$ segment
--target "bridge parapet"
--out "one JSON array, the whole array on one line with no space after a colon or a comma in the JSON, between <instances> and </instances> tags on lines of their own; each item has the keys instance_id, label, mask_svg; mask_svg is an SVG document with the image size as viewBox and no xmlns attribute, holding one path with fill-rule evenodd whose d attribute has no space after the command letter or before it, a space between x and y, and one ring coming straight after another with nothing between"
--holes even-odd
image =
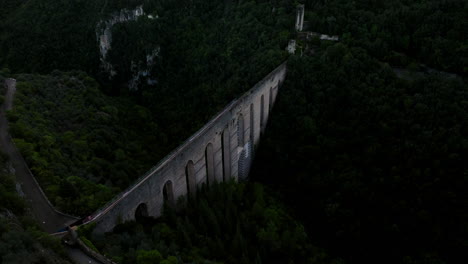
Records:
<instances>
[{"instance_id":1,"label":"bridge parapet","mask_svg":"<svg viewBox=\"0 0 468 264\"><path fill-rule=\"evenodd\" d=\"M180 197L188 194L192 195L193 189L203 184L209 184L213 181L223 181L232 178L239 180L245 179L248 175L253 158L255 147L258 143L265 127L280 86L284 81L286 74L286 62L284 62L243 95L229 104L205 125L182 144L159 162L130 186L85 220L89 222L97 222L95 233L101 233L110 231L120 222L135 219L137 214L159 217L165 201L173 203Z\"/></svg>"}]
</instances>

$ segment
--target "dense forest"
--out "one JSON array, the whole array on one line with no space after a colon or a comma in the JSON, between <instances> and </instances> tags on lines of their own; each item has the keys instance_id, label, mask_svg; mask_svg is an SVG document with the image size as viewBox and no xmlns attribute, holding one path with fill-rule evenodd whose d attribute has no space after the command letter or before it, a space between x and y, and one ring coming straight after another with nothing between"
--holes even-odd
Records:
<instances>
[{"instance_id":1,"label":"dense forest","mask_svg":"<svg viewBox=\"0 0 468 264\"><path fill-rule=\"evenodd\" d=\"M288 77L285 82L258 152L251 177L281 193L285 202L303 222L314 243L349 263L368 263L376 260L380 263L460 263L467 259L468 219L466 191L468 169L465 161L468 157L468 140L464 137L468 131L468 87L461 78L447 78L442 74L425 75L411 80L398 79L391 67L378 61L361 48L351 47L339 43L318 47L314 57L291 57L288 66Z\"/></svg>"},{"instance_id":2,"label":"dense forest","mask_svg":"<svg viewBox=\"0 0 468 264\"><path fill-rule=\"evenodd\" d=\"M253 183L224 183L199 190L196 198L179 201L178 211L167 206L159 219L142 218L117 226L112 233L91 235L92 225L79 230L85 242L121 263L387 263L426 264L466 263L468 259L468 168L465 161L468 157L468 91L466 82L468 59L468 2L456 0L308 0L298 1L276 0L130 0L108 1L0 0L0 68L18 80L15 108L8 115L15 142L50 199L60 209L83 216L93 211L129 184L200 127L231 100L244 92L283 61L288 59L288 73L258 149L250 179ZM4 157L0 155L0 249L1 263L14 263L14 259L48 261L37 249L42 247L62 252L55 240L49 241L28 218L23 200L15 194L15 186ZM99 26L123 9L132 9L142 4L145 16L112 26L112 46L105 58L117 73L113 76L102 66L97 38ZM305 30L339 36L339 42L327 42L293 33L295 7L300 3L306 4ZM129 89L129 83L142 71L150 53L153 65L136 87ZM288 57L284 48L290 38L297 38L297 53Z\"/></svg>"},{"instance_id":3,"label":"dense forest","mask_svg":"<svg viewBox=\"0 0 468 264\"><path fill-rule=\"evenodd\" d=\"M83 72L60 72L56 71L49 75L17 75L17 90L14 103L14 111L9 112L10 130L16 144L49 198L57 207L77 215L83 215L97 208L109 200L120 190L124 188L170 150L164 139L165 135L148 117L150 111L127 100L107 97L99 89L97 82Z\"/></svg>"},{"instance_id":4,"label":"dense forest","mask_svg":"<svg viewBox=\"0 0 468 264\"><path fill-rule=\"evenodd\" d=\"M96 40L95 30L98 22L106 17L111 13L123 8L132 8L142 3L145 0L127 0L109 1L105 0L83 1L76 1L66 0L62 1L46 0L0 0L1 7L0 20L0 66L9 68L14 72L49 73L54 69L67 70L85 70L92 73L99 73L99 52Z\"/></svg>"},{"instance_id":5,"label":"dense forest","mask_svg":"<svg viewBox=\"0 0 468 264\"><path fill-rule=\"evenodd\" d=\"M120 263L148 264L153 263L175 264L180 263L222 263L231 264L240 263L244 264L255 263L332 263L322 250L311 245L303 227L292 218L277 199L273 197L261 184L227 182L219 184L211 185L209 189L204 188L198 192L196 198L190 200L179 206L182 210L174 211L169 206L165 208L163 216L156 220L148 218L141 218L134 222L127 222L116 227L113 232L105 235L91 235L89 227L80 229L80 235L90 237L100 252L111 256Z\"/></svg>"},{"instance_id":6,"label":"dense forest","mask_svg":"<svg viewBox=\"0 0 468 264\"><path fill-rule=\"evenodd\" d=\"M195 96L204 97L212 104L225 97L234 98L236 93L251 85L286 58L283 49L287 42L293 23L294 6L285 0L269 1L228 1L224 3L214 0L185 0L181 1L165 0L138 0L116 1L99 0L91 2L75 1L31 0L7 13L11 13L0 24L0 67L8 67L14 72L23 72L47 74L54 70L82 70L98 79L107 93L114 94L125 93L126 84L133 75L132 65L141 61L155 49L161 49L151 76L157 80L158 86L147 89L141 88L140 93L145 92L148 103L160 98L160 93L167 90L178 91L182 94L191 93ZM132 9L141 4L146 14L152 15L158 19L151 19L146 16L139 17L137 21L116 24L112 29L113 45L107 56L119 74L110 83L108 73L100 67L98 42L96 37L100 23L115 15L122 8ZM219 86L226 86L220 92Z\"/></svg>"},{"instance_id":7,"label":"dense forest","mask_svg":"<svg viewBox=\"0 0 468 264\"><path fill-rule=\"evenodd\" d=\"M466 36L468 36L468 20L466 19L468 11L468 5L467 1L451 0L393 0L381 1L357 0L353 1L341 0L305 0L306 10L306 20L310 29L319 32L340 35L343 42L350 46L355 46L364 48L374 57L398 67L412 66L417 68L420 62L436 69L465 75L468 74L468 46L466 42Z\"/></svg>"},{"instance_id":8,"label":"dense forest","mask_svg":"<svg viewBox=\"0 0 468 264\"><path fill-rule=\"evenodd\" d=\"M468 169L465 162L468 152L465 136L468 132L467 105L468 88L466 83L467 63L467 3L461 1L305 1L309 8L305 18L310 30L340 35L341 43L300 42L300 47L313 56L291 57L288 66L288 74L257 155L251 178L269 186L280 194L287 205L303 223L314 244L347 263L428 263L465 263L468 258L468 201L465 195ZM460 75L448 74L441 71L448 71Z\"/></svg>"}]
</instances>

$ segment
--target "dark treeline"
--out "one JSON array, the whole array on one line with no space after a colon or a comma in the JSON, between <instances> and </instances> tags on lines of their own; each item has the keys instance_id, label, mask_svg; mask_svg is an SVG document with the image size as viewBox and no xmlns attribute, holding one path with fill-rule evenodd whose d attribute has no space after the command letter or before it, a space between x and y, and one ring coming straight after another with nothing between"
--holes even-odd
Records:
<instances>
[{"instance_id":1,"label":"dark treeline","mask_svg":"<svg viewBox=\"0 0 468 264\"><path fill-rule=\"evenodd\" d=\"M463 263L467 258L468 219L466 199L468 142L465 136L468 131L468 88L462 79L446 78L442 75L428 75L410 80L398 79L388 64L381 64L364 50L339 43L318 48L314 57L291 57L288 66L288 76L280 93L254 164L255 168L251 176L281 193L287 204L303 222L313 242L335 256L341 257L345 263Z\"/></svg>"},{"instance_id":2,"label":"dark treeline","mask_svg":"<svg viewBox=\"0 0 468 264\"><path fill-rule=\"evenodd\" d=\"M306 18L310 23L310 30L325 33L341 35L344 42L351 46L359 46L365 48L372 55L393 65L401 67L416 63L424 63L436 69L466 75L468 71L468 47L466 43L466 36L468 36L468 5L467 1L451 0L392 0L380 1L358 0L354 1L340 0L305 0L307 13Z\"/></svg>"},{"instance_id":3,"label":"dark treeline","mask_svg":"<svg viewBox=\"0 0 468 264\"><path fill-rule=\"evenodd\" d=\"M137 222L129 222L116 226L113 232L105 235L91 235L91 229L86 227L79 230L82 236L90 237L100 252L111 256L120 263L152 264L213 263L237 264L264 263L292 264L297 263L332 263L322 250L311 245L302 225L298 224L287 212L281 204L260 184L229 182L215 185L199 190L196 197L180 204L177 213L168 207L165 208L163 216L157 220L151 219L141 219Z\"/></svg>"}]
</instances>

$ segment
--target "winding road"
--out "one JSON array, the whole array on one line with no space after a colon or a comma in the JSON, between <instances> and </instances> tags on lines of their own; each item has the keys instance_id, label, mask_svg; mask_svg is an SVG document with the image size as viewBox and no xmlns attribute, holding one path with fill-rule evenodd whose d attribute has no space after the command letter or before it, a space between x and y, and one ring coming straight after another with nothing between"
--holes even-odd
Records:
<instances>
[{"instance_id":1,"label":"winding road","mask_svg":"<svg viewBox=\"0 0 468 264\"><path fill-rule=\"evenodd\" d=\"M8 155L12 165L15 170L16 180L21 189L20 193L24 193L24 197L32 211L35 218L41 226L43 230L51 234L76 221L78 218L58 212L50 203L32 174L22 156L14 144L8 130L8 122L6 116L6 111L12 109L13 103L13 98L16 91L16 79L5 79L5 86L7 90L4 103L0 110L0 149ZM69 255L76 264L101 263L84 254L83 252L75 248L67 248Z\"/></svg>"}]
</instances>

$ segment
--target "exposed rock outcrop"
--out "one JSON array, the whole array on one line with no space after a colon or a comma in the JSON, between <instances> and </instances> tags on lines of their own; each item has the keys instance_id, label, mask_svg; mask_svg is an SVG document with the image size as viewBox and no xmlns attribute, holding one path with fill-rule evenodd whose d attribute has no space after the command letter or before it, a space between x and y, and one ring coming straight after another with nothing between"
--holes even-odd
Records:
<instances>
[{"instance_id":1,"label":"exposed rock outcrop","mask_svg":"<svg viewBox=\"0 0 468 264\"><path fill-rule=\"evenodd\" d=\"M96 33L97 39L99 44L101 65L105 72L107 72L109 79L113 79L118 73L113 65L109 61L107 57L109 51L112 47L112 28L115 24L128 22L129 21L136 21L140 16L144 16L145 14L143 6L139 6L132 10L124 9L111 15L109 19L100 21L97 26ZM146 61L140 60L132 60L129 70L132 76L128 81L127 85L130 90L137 90L139 86L143 81L150 85L156 84L156 79L150 75L157 58L160 52L160 47L156 46L149 54L146 54ZM157 19L158 15L147 15L148 19Z\"/></svg>"},{"instance_id":2,"label":"exposed rock outcrop","mask_svg":"<svg viewBox=\"0 0 468 264\"><path fill-rule=\"evenodd\" d=\"M123 9L116 13L112 14L111 18L107 20L99 22L97 26L96 33L97 39L99 43L100 55L101 64L105 71L109 73L109 77L111 78L117 74L113 67L106 59L107 53L111 49L112 39L112 28L115 24L119 23L123 23L129 21L134 21L138 19L138 17L143 16L144 14L143 6L138 6L133 10Z\"/></svg>"}]
</instances>

